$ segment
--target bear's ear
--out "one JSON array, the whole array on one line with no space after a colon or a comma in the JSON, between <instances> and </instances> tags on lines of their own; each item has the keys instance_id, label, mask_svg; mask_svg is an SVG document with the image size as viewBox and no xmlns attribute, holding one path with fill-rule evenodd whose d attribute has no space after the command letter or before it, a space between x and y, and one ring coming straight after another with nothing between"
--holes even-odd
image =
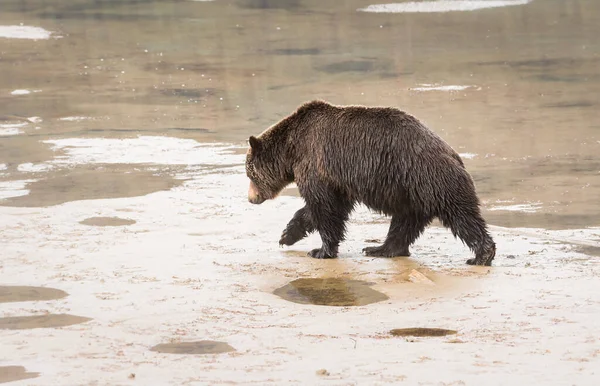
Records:
<instances>
[{"instance_id":1,"label":"bear's ear","mask_svg":"<svg viewBox=\"0 0 600 386\"><path fill-rule=\"evenodd\" d=\"M249 142L250 146L255 153L259 151L260 151L262 145L260 141L260 140L253 136L250 136L249 138Z\"/></svg>"}]
</instances>

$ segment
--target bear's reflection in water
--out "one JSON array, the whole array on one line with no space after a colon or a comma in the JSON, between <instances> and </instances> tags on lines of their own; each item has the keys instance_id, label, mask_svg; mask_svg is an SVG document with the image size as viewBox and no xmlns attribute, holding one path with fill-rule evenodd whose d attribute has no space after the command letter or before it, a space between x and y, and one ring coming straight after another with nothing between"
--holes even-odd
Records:
<instances>
[{"instance_id":1,"label":"bear's reflection in water","mask_svg":"<svg viewBox=\"0 0 600 386\"><path fill-rule=\"evenodd\" d=\"M295 303L332 306L360 306L383 301L390 298L386 295L370 288L371 283L363 281L340 278L301 278L293 281L286 285L275 290L274 294L284 299Z\"/></svg>"},{"instance_id":2,"label":"bear's reflection in water","mask_svg":"<svg viewBox=\"0 0 600 386\"><path fill-rule=\"evenodd\" d=\"M235 349L226 343L222 342L205 340L201 341L174 343L159 344L151 348L150 351L161 353L178 354L216 354L235 351Z\"/></svg>"}]
</instances>

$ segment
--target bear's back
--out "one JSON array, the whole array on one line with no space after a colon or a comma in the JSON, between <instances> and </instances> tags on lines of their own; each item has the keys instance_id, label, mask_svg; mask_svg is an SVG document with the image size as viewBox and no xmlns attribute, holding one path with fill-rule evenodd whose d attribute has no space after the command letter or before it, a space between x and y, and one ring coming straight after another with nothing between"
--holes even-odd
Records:
<instances>
[{"instance_id":1,"label":"bear's back","mask_svg":"<svg viewBox=\"0 0 600 386\"><path fill-rule=\"evenodd\" d=\"M387 212L408 199L414 187L430 190L435 195L442 194L443 187L436 183L447 173L462 173L463 165L457 153L440 137L411 115L394 108L353 106L345 107L332 106L323 110L317 119L310 119L314 124L310 127L312 162L323 178L369 206Z\"/></svg>"}]
</instances>

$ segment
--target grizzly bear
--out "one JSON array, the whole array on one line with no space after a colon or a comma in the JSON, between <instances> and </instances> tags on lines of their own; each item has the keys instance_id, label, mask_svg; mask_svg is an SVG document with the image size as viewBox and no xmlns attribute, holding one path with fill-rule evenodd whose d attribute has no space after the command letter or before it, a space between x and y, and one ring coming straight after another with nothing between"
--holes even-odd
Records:
<instances>
[{"instance_id":1,"label":"grizzly bear","mask_svg":"<svg viewBox=\"0 0 600 386\"><path fill-rule=\"evenodd\" d=\"M466 260L469 265L490 265L495 256L496 246L480 213L479 203L474 184L459 155L445 141L414 117L398 109L386 107L338 106L322 101L311 101L302 105L294 112L257 136L250 136L246 162L246 173L250 181L248 199L250 203L259 204L276 197L288 184L295 182L306 205L294 214L281 236L280 245L292 245L314 231L320 234L323 246L308 253L315 258L337 258L339 243L344 240L347 221L356 204L361 203L376 212L392 217L387 237L382 245L362 249L366 255L383 257L410 256L409 247L436 217L471 249L476 257Z\"/></svg>"}]
</instances>

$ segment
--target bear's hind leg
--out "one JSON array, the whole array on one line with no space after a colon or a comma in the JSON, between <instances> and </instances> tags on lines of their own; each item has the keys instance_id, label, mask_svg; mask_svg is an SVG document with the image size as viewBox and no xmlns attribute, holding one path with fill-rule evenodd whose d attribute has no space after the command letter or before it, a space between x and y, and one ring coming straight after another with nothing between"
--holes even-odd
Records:
<instances>
[{"instance_id":1,"label":"bear's hind leg","mask_svg":"<svg viewBox=\"0 0 600 386\"><path fill-rule=\"evenodd\" d=\"M496 249L495 243L487 230L486 222L481 215L478 207L452 211L448 211L439 216L441 221L444 226L450 228L454 236L460 238L475 254L475 258L468 259L466 263L472 265L491 266L492 261L495 257Z\"/></svg>"},{"instance_id":2,"label":"bear's hind leg","mask_svg":"<svg viewBox=\"0 0 600 386\"><path fill-rule=\"evenodd\" d=\"M391 221L388 233L385 242L380 246L363 248L363 252L366 256L377 257L410 256L409 247L422 233L427 225L432 221L431 217L419 215L411 212L405 212L405 213L393 215Z\"/></svg>"},{"instance_id":3,"label":"bear's hind leg","mask_svg":"<svg viewBox=\"0 0 600 386\"><path fill-rule=\"evenodd\" d=\"M287 225L282 234L279 242L280 246L283 245L291 246L311 233L315 231L314 225L307 207L304 206L295 213L293 217Z\"/></svg>"}]
</instances>

